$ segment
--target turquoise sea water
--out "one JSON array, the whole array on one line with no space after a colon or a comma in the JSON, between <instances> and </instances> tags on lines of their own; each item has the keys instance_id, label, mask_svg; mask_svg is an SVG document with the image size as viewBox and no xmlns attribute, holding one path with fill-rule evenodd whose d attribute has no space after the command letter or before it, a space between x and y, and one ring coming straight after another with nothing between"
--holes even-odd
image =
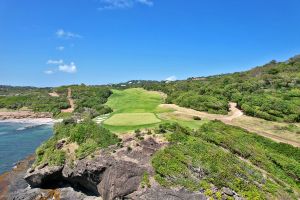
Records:
<instances>
[{"instance_id":1,"label":"turquoise sea water","mask_svg":"<svg viewBox=\"0 0 300 200\"><path fill-rule=\"evenodd\" d=\"M34 153L36 148L43 142L47 140L52 134L52 125L39 125L19 123L14 123L0 122L0 174L6 171L8 171L19 161Z\"/></svg>"}]
</instances>

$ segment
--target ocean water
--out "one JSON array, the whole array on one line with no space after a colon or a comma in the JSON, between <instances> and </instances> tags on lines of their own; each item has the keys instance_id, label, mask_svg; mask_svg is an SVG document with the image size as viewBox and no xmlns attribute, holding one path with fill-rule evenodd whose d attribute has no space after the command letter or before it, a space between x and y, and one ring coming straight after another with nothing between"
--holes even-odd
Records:
<instances>
[{"instance_id":1,"label":"ocean water","mask_svg":"<svg viewBox=\"0 0 300 200\"><path fill-rule=\"evenodd\" d=\"M51 125L38 125L34 124L14 123L0 122L0 174L4 173L3 172L11 170L14 165L19 161L34 153L36 148L42 143L52 136L53 133Z\"/></svg>"}]
</instances>

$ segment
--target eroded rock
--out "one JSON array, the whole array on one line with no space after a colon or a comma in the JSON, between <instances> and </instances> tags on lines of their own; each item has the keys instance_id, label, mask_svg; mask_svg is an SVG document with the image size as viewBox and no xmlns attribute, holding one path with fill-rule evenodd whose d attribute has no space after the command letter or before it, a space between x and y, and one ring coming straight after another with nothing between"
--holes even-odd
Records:
<instances>
[{"instance_id":1,"label":"eroded rock","mask_svg":"<svg viewBox=\"0 0 300 200\"><path fill-rule=\"evenodd\" d=\"M98 192L97 186L101 181L102 180L104 175L103 175L106 170L110 167L117 164L116 160L110 156L104 153L99 156L93 159L92 160L87 158L82 160L80 160L76 163L74 167L69 167L71 166L66 165L63 170L62 173L64 180L65 180L74 185L78 185L88 191L91 192L96 195L99 195L99 190Z\"/></svg>"},{"instance_id":2,"label":"eroded rock","mask_svg":"<svg viewBox=\"0 0 300 200\"><path fill-rule=\"evenodd\" d=\"M43 188L46 185L48 185L52 183L53 182L62 180L62 172L63 166L59 166L49 167L48 166L41 169L38 169L30 173L30 171L27 172L24 178L31 187L39 187Z\"/></svg>"},{"instance_id":3,"label":"eroded rock","mask_svg":"<svg viewBox=\"0 0 300 200\"><path fill-rule=\"evenodd\" d=\"M117 164L109 168L104 174L103 179L98 186L98 190L103 198L103 199L108 200L112 200L118 197L123 197L137 190L140 184L142 177L143 173L147 170L145 169L140 167L135 163L124 161L119 161Z\"/></svg>"}]
</instances>

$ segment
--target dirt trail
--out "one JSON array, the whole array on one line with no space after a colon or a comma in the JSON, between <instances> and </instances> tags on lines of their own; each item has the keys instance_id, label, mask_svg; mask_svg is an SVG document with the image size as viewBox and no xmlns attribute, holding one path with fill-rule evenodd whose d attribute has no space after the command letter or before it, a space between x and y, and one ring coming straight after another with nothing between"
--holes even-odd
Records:
<instances>
[{"instance_id":1,"label":"dirt trail","mask_svg":"<svg viewBox=\"0 0 300 200\"><path fill-rule=\"evenodd\" d=\"M55 92L47 93L52 97L59 97L60 96L57 92L53 91Z\"/></svg>"},{"instance_id":2,"label":"dirt trail","mask_svg":"<svg viewBox=\"0 0 300 200\"><path fill-rule=\"evenodd\" d=\"M160 107L170 109L176 110L175 111L176 114L189 115L200 116L198 117L206 118L210 120L215 120L215 119L223 121L231 121L242 116L243 116L243 112L236 107L238 105L235 103L231 103L233 102L229 103L230 109L230 111L228 115L212 114L204 112L194 110L194 109L185 108L174 104L161 104Z\"/></svg>"},{"instance_id":3,"label":"dirt trail","mask_svg":"<svg viewBox=\"0 0 300 200\"><path fill-rule=\"evenodd\" d=\"M257 134L271 139L277 142L280 142L289 144L296 147L300 147L300 141L298 141L292 138L285 136L285 134L280 135L276 134L271 131L268 131L260 130L264 128L262 125L265 120L261 119L255 118L256 120L253 125L249 126L249 125L241 122L240 119L247 120L252 120L253 118L254 117L249 117L244 115L242 111L237 108L237 104L233 102L229 103L230 109L230 111L228 115L211 114L204 112L202 112L187 108L184 108L174 104L163 104L159 107L171 109L175 110L174 113L179 115L186 116L198 116L198 117L207 119L212 120L219 120L226 124L240 127L251 132L257 133Z\"/></svg>"},{"instance_id":4,"label":"dirt trail","mask_svg":"<svg viewBox=\"0 0 300 200\"><path fill-rule=\"evenodd\" d=\"M69 103L71 107L67 109L62 109L61 112L66 113L72 113L74 111L75 107L74 100L72 98L72 92L71 88L68 88L68 96L67 96Z\"/></svg>"}]
</instances>

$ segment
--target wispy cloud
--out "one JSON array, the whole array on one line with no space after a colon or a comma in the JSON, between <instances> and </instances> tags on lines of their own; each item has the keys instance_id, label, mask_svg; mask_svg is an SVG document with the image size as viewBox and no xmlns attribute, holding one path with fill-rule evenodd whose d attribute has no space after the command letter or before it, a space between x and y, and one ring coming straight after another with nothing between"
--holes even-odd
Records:
<instances>
[{"instance_id":1,"label":"wispy cloud","mask_svg":"<svg viewBox=\"0 0 300 200\"><path fill-rule=\"evenodd\" d=\"M75 38L82 38L82 36L76 33L71 32L67 31L66 31L63 29L58 29L55 33L58 38L70 39Z\"/></svg>"},{"instance_id":2,"label":"wispy cloud","mask_svg":"<svg viewBox=\"0 0 300 200\"><path fill-rule=\"evenodd\" d=\"M58 60L54 60L50 59L47 61L47 64L50 64L59 65L64 63L62 59Z\"/></svg>"},{"instance_id":3,"label":"wispy cloud","mask_svg":"<svg viewBox=\"0 0 300 200\"><path fill-rule=\"evenodd\" d=\"M64 63L64 61L62 59L58 60L53 60L51 59L47 61L47 64L50 65L60 65Z\"/></svg>"},{"instance_id":4,"label":"wispy cloud","mask_svg":"<svg viewBox=\"0 0 300 200\"><path fill-rule=\"evenodd\" d=\"M58 60L51 60L51 59L46 62L49 65L54 65L53 69L50 69L43 72L48 75L53 74L59 71L61 72L68 73L76 73L77 71L77 67L74 62L69 63L71 64L66 64L62 59Z\"/></svg>"},{"instance_id":5,"label":"wispy cloud","mask_svg":"<svg viewBox=\"0 0 300 200\"><path fill-rule=\"evenodd\" d=\"M59 46L55 48L59 51L62 51L66 48L63 46Z\"/></svg>"},{"instance_id":6,"label":"wispy cloud","mask_svg":"<svg viewBox=\"0 0 300 200\"><path fill-rule=\"evenodd\" d=\"M177 79L177 77L175 76L171 76L165 79L165 80L169 82L172 81L176 81Z\"/></svg>"},{"instance_id":7,"label":"wispy cloud","mask_svg":"<svg viewBox=\"0 0 300 200\"><path fill-rule=\"evenodd\" d=\"M77 68L74 62L69 63L71 64L65 64L59 65L59 69L58 70L62 72L69 73L75 73L77 72Z\"/></svg>"},{"instance_id":8,"label":"wispy cloud","mask_svg":"<svg viewBox=\"0 0 300 200\"><path fill-rule=\"evenodd\" d=\"M47 70L45 71L44 72L44 73L50 75L54 73L54 71L52 70Z\"/></svg>"},{"instance_id":9,"label":"wispy cloud","mask_svg":"<svg viewBox=\"0 0 300 200\"><path fill-rule=\"evenodd\" d=\"M131 8L138 4L148 6L150 7L154 5L154 2L151 0L100 0L100 8L99 6L98 10L107 10L124 9Z\"/></svg>"}]
</instances>

